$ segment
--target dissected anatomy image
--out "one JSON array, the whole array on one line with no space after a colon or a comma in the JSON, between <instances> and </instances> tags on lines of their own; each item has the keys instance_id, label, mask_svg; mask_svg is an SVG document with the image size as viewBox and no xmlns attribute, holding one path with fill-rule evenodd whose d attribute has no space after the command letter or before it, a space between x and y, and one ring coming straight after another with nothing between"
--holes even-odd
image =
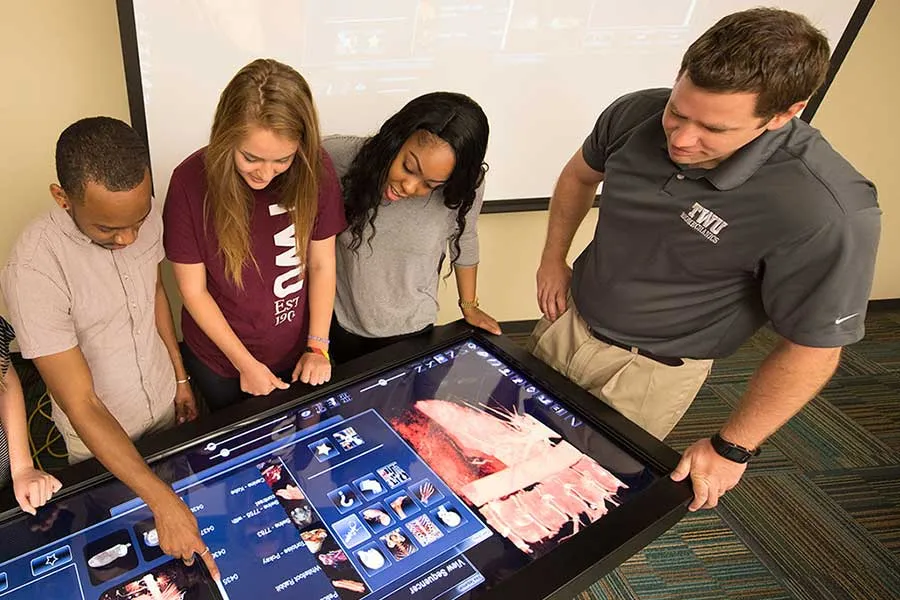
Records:
<instances>
[{"instance_id":1,"label":"dissected anatomy image","mask_svg":"<svg viewBox=\"0 0 900 600\"><path fill-rule=\"evenodd\" d=\"M604 516L610 508L618 505L617 492L627 486L595 461L567 442L557 433L530 415L482 405L477 406L446 400L419 400L406 413L391 420L391 425L459 496L476 508L492 527L527 554L543 553L549 544Z\"/></svg>"},{"instance_id":2,"label":"dissected anatomy image","mask_svg":"<svg viewBox=\"0 0 900 600\"><path fill-rule=\"evenodd\" d=\"M185 566L181 560L176 559L156 567L139 577L106 591L100 596L100 600L218 600L222 598L211 578L201 565L201 561L196 561L191 567Z\"/></svg>"}]
</instances>

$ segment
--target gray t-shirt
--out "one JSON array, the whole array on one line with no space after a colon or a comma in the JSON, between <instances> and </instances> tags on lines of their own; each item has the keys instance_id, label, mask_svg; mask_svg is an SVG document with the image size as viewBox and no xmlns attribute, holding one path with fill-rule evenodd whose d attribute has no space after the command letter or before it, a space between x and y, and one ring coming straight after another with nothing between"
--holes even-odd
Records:
<instances>
[{"instance_id":1,"label":"gray t-shirt","mask_svg":"<svg viewBox=\"0 0 900 600\"><path fill-rule=\"evenodd\" d=\"M604 174L599 218L593 240L574 263L573 294L576 307L593 329L614 339L667 357L718 358L731 354L767 320L779 334L796 343L816 347L837 347L857 341L864 335L864 318L871 287L881 220L874 187L826 142L818 130L797 119L761 136L712 169L685 169L669 160L661 117L671 90L655 88L623 96L604 111L581 149L588 166Z\"/></svg>"},{"instance_id":2,"label":"gray t-shirt","mask_svg":"<svg viewBox=\"0 0 900 600\"><path fill-rule=\"evenodd\" d=\"M415 332L435 323L438 310L438 288L441 278L440 271L449 248L449 242L458 229L456 221L457 211L445 207L440 189L427 196L405 199L395 202L384 202L379 208L375 224L376 233L369 246L370 225L363 232L362 244L355 253L349 246L353 238L349 230L338 235L336 245L337 279L335 314L340 325L349 332L369 338L385 337ZM328 136L323 141L323 146L332 159L338 178L343 178L366 138L350 136ZM460 254L454 264L461 266L472 266L478 264L477 218L482 206L483 184L478 189L474 205L467 214L465 230L460 238Z\"/></svg>"}]
</instances>

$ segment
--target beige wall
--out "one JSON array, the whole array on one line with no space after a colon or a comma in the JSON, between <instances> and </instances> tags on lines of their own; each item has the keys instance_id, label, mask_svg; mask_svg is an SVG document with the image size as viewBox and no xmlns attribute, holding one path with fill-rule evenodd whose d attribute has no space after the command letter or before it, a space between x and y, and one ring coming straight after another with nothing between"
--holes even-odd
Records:
<instances>
[{"instance_id":1,"label":"beige wall","mask_svg":"<svg viewBox=\"0 0 900 600\"><path fill-rule=\"evenodd\" d=\"M55 142L62 129L79 118L101 114L128 120L128 107L114 0L39 0L31 2L3 1L3 14L0 20L0 58L4 83L0 95L0 130L3 140L0 146L0 265L4 262L19 232L27 222L52 205L47 186L55 180L54 157Z\"/></svg>"},{"instance_id":2,"label":"beige wall","mask_svg":"<svg viewBox=\"0 0 900 600\"><path fill-rule=\"evenodd\" d=\"M79 117L101 114L128 119L128 111L114 0L40 0L36 2L4 2L4 15L0 23L0 50L5 84L0 99L0 126L4 143L0 147L0 261L4 262L15 237L26 222L51 205L46 186L54 180L53 147L60 130ZM900 97L900 35L900 1L878 0L814 122L840 151L879 186L881 202L886 214L873 298L900 298L900 170L893 165L899 155L895 141L900 138L900 125L889 110ZM546 212L485 215L480 220L482 255L479 291L483 306L501 320L536 319L534 274L543 240L547 216ZM451 278L441 289L441 322L458 318L455 287ZM573 257L589 240L597 217L594 210L582 227L573 245Z\"/></svg>"},{"instance_id":3,"label":"beige wall","mask_svg":"<svg viewBox=\"0 0 900 600\"><path fill-rule=\"evenodd\" d=\"M831 143L861 172L876 183L883 212L882 232L872 298L900 298L900 172L898 168L900 132L897 108L900 97L900 0L877 0L860 34L852 47L812 124L820 129Z\"/></svg>"}]
</instances>

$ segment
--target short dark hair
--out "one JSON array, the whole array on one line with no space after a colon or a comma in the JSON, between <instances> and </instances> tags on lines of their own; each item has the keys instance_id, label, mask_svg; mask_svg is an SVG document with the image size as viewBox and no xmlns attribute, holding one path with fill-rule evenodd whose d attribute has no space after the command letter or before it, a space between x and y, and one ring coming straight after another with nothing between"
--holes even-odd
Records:
<instances>
[{"instance_id":1,"label":"short dark hair","mask_svg":"<svg viewBox=\"0 0 900 600\"><path fill-rule=\"evenodd\" d=\"M728 15L717 22L689 47L682 60L679 77L686 73L693 84L704 89L717 92L752 92L758 94L756 116L767 118L786 111L795 103L809 98L824 82L829 66L830 49L826 36L803 15L780 9L768 8L757 8Z\"/></svg>"},{"instance_id":2,"label":"short dark hair","mask_svg":"<svg viewBox=\"0 0 900 600\"><path fill-rule=\"evenodd\" d=\"M149 165L149 153L146 143L133 128L121 120L102 116L81 119L67 127L61 134L57 142L55 155L57 176L60 186L72 200L82 200L87 182L99 184L111 191L127 191L135 188L142 182Z\"/></svg>"}]
</instances>

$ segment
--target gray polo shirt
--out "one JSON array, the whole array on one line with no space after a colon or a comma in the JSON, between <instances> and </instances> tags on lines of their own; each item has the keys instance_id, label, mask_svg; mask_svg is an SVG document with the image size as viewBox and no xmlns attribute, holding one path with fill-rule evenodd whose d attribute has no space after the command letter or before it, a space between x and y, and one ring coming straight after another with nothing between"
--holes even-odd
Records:
<instances>
[{"instance_id":1,"label":"gray polo shirt","mask_svg":"<svg viewBox=\"0 0 900 600\"><path fill-rule=\"evenodd\" d=\"M604 174L599 218L593 240L575 262L572 286L575 305L591 328L611 338L668 357L716 358L729 355L768 320L779 334L796 343L816 347L838 347L861 340L880 231L880 215L875 188L829 145L817 130L797 119L752 141L713 169L684 169L669 160L661 117L671 90L654 88L621 97L603 112L581 149L588 166Z\"/></svg>"}]
</instances>

